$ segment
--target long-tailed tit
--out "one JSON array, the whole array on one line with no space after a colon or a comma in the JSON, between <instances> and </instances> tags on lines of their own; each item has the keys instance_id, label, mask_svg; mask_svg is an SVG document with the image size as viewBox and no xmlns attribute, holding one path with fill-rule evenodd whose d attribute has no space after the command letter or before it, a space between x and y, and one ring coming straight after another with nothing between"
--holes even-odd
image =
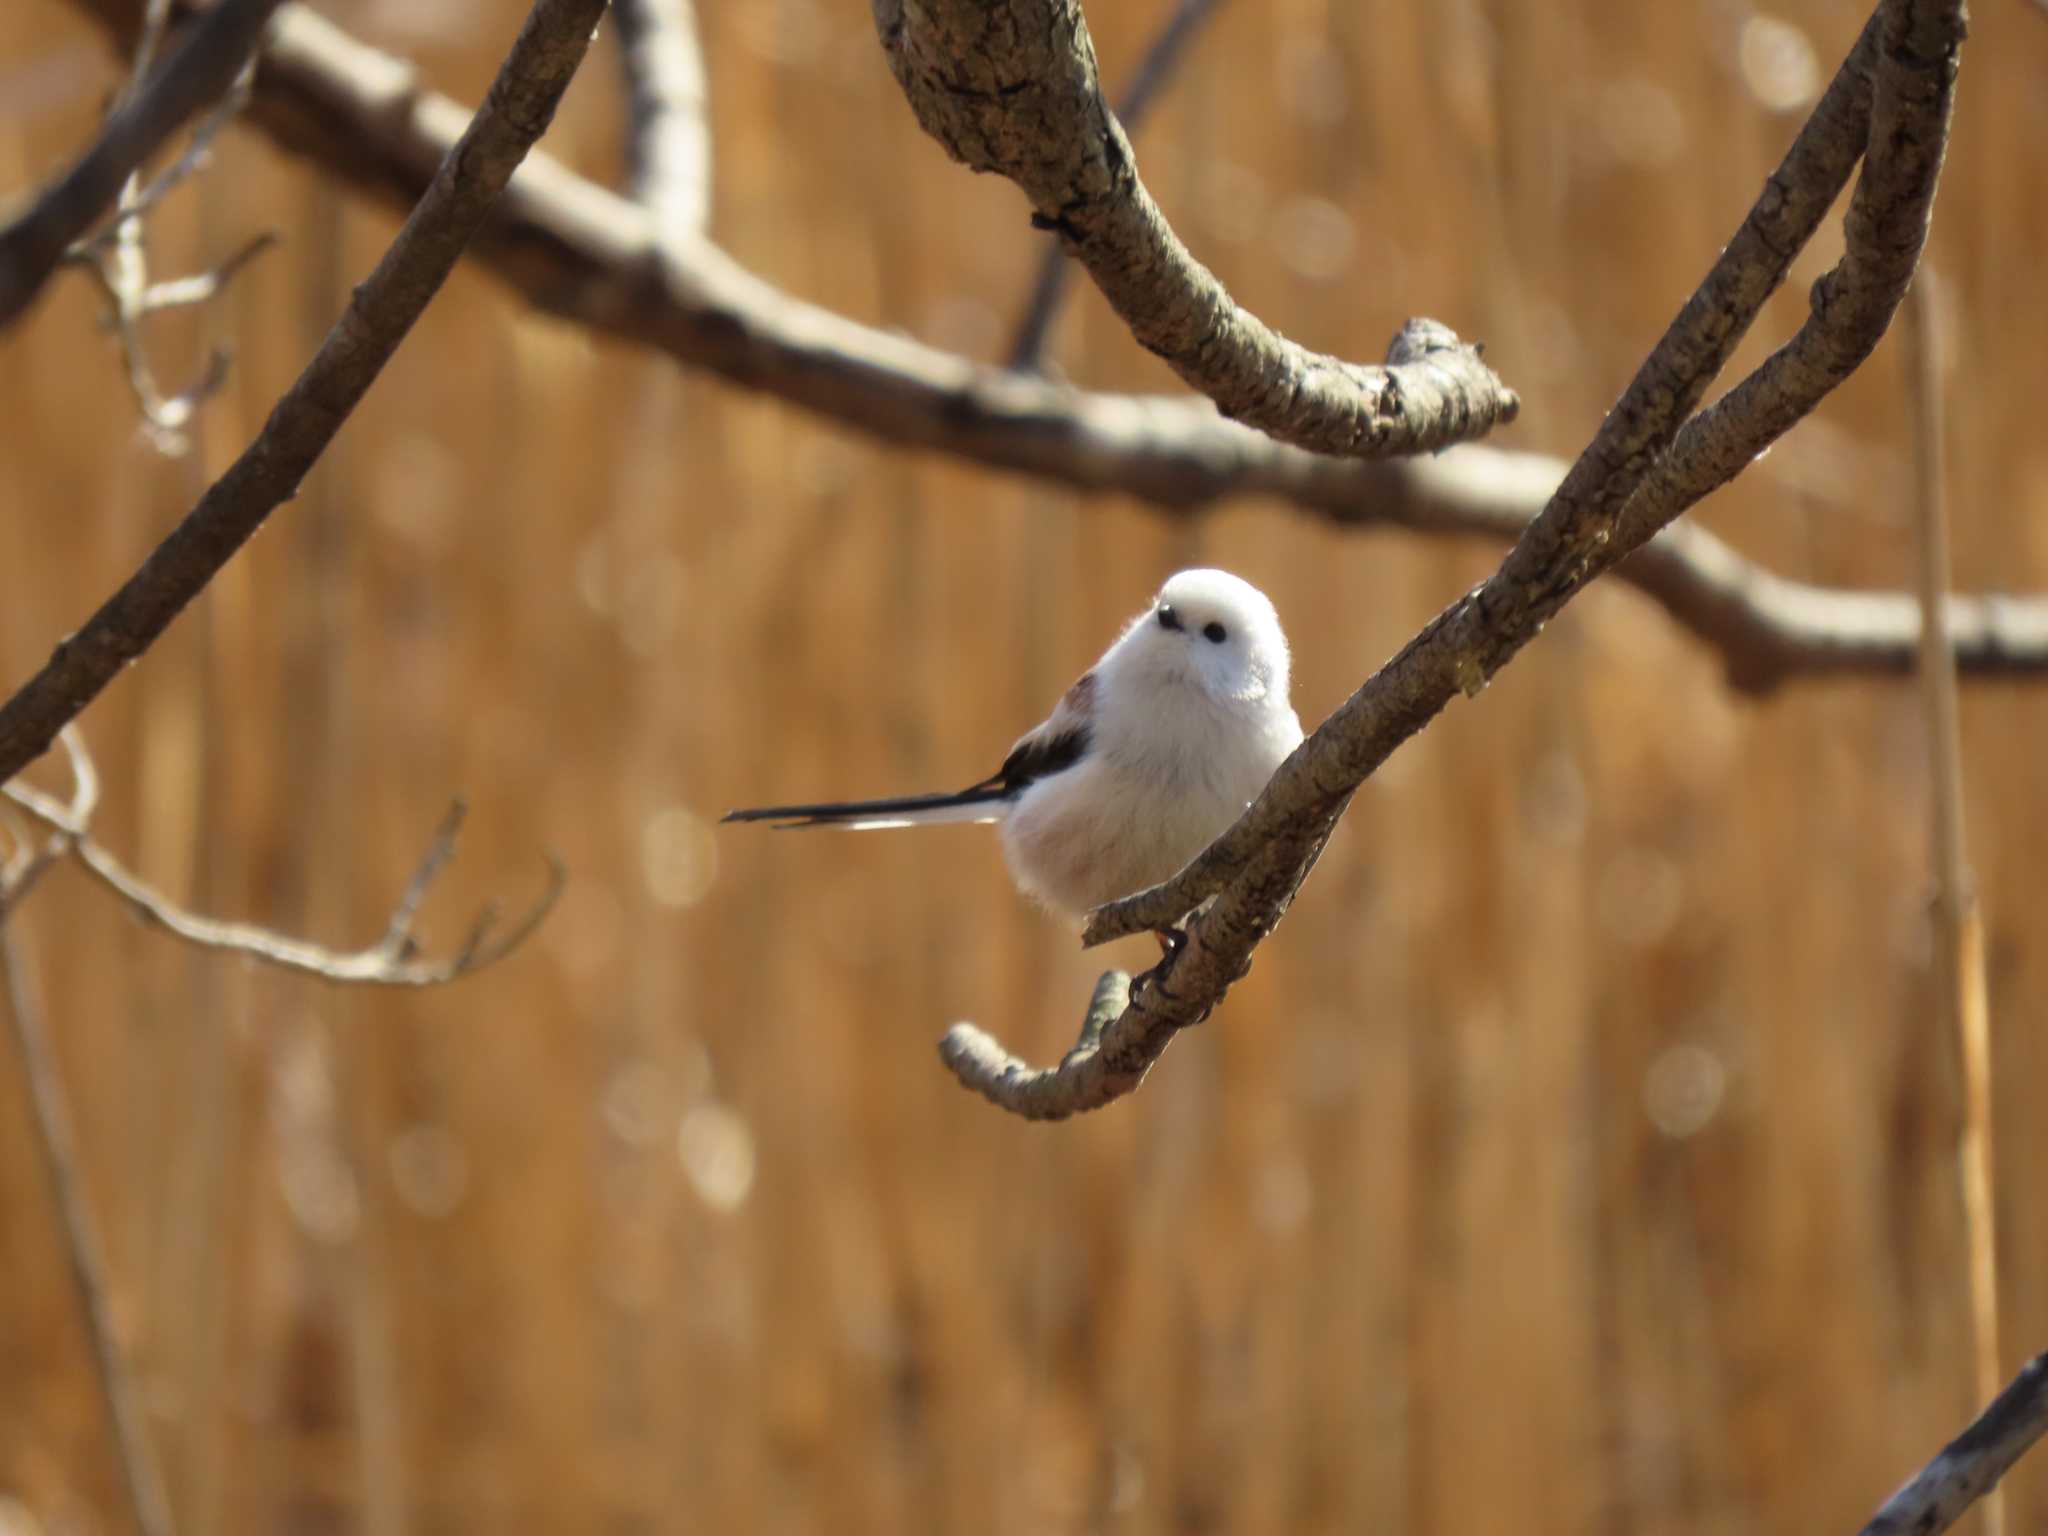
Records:
<instances>
[{"instance_id":1,"label":"long-tailed tit","mask_svg":"<svg viewBox=\"0 0 2048 1536\"><path fill-rule=\"evenodd\" d=\"M1023 735L997 772L958 792L856 802L777 806L731 811L725 821L774 821L789 827L834 826L857 830L959 822L999 822L1006 860L1019 887L1048 907L1071 917L1171 877L1237 819L1304 734L1289 700L1289 649L1271 601L1244 580L1219 570L1197 568L1170 577L1154 602L1066 692L1045 722Z\"/></svg>"}]
</instances>

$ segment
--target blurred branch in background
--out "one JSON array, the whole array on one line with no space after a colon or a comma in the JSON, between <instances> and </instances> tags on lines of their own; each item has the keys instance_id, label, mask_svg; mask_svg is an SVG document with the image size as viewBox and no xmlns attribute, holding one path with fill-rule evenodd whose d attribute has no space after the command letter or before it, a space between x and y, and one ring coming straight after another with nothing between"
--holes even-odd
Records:
<instances>
[{"instance_id":1,"label":"blurred branch in background","mask_svg":"<svg viewBox=\"0 0 2048 1536\"><path fill-rule=\"evenodd\" d=\"M1092 41L1077 0L1023 0L993 9L975 0L872 0L876 25L893 72L920 123L954 158L975 170L998 172L1016 184L1033 204L1035 226L1055 230L1141 344L1232 418L1287 444L1343 457L1381 458L1435 450L1480 437L1517 414L1519 400L1448 327L1430 326L1435 342L1425 355L1370 368L1308 350L1275 332L1238 303L1178 239L1138 175L1130 143L1101 94Z\"/></svg>"},{"instance_id":2,"label":"blurred branch in background","mask_svg":"<svg viewBox=\"0 0 2048 1536\"><path fill-rule=\"evenodd\" d=\"M1284 914L1358 786L1460 693L1474 698L1574 595L1752 460L1868 358L1904 295L1923 248L1947 138L1965 22L1963 0L1883 0L1759 200L1540 515L1489 580L1447 608L1313 733L1235 826L1172 881L1104 906L1089 918L1084 943L1171 925L1212 897L1215 903L1188 924L1189 940L1134 986L1130 1010L1101 1032L1104 1053L1169 1043L1175 1030L1200 1021L1248 965L1251 953ZM1796 335L1706 411L1687 417L1821 221L1860 157L1863 165L1845 219L1845 254L1813 288L1813 310Z\"/></svg>"},{"instance_id":3,"label":"blurred branch in background","mask_svg":"<svg viewBox=\"0 0 2048 1536\"><path fill-rule=\"evenodd\" d=\"M889 443L930 450L1082 490L1123 494L1188 515L1231 497L1272 496L1346 526L1515 540L1543 510L1568 467L1553 458L1467 445L1439 456L1379 462L1334 459L1285 446L1219 416L1206 400L1083 391L1015 370L991 367L807 304L761 281L707 241L667 246L644 208L538 154L528 157L472 252L534 306L792 403ZM1905 676L1916 666L1919 607L1910 593L1842 592L1792 581L1764 570L1703 529L1679 526L1658 534L1616 570L1722 655L1734 685L1757 694L1804 675L1876 673ZM466 108L419 86L406 62L360 43L298 4L283 5L265 47L248 120L327 170L384 199L415 199L468 121ZM2048 598L1983 596L1953 600L1948 619L1960 666L1973 677L2048 674ZM76 0L123 39L130 21L116 0Z\"/></svg>"},{"instance_id":4,"label":"blurred branch in background","mask_svg":"<svg viewBox=\"0 0 2048 1536\"><path fill-rule=\"evenodd\" d=\"M1957 1158L1965 1233L1965 1257L1973 1336L1972 1386L1981 1398L1998 1388L2001 1354L1993 1164L1991 1051L1983 917L1968 859L1956 666L1943 622L1950 572L1946 487L1943 357L1939 285L1932 270L1923 266L1905 303L1902 330L1905 390L1912 437L1916 539L1922 624L1920 682L1930 768L1930 847L1935 889L1931 910L1940 1023L1956 1045L1962 1086L1962 1113ZM1994 1491L1985 1497L1984 1536L2004 1536L2004 1498Z\"/></svg>"},{"instance_id":5,"label":"blurred branch in background","mask_svg":"<svg viewBox=\"0 0 2048 1536\"><path fill-rule=\"evenodd\" d=\"M195 111L226 93L248 62L279 0L222 0L202 17L185 41L152 79L122 97L92 147L20 216L0 232L0 330L13 322L30 304L73 245L120 199L141 166ZM145 69L155 46L147 22L138 60L138 75Z\"/></svg>"},{"instance_id":6,"label":"blurred branch in background","mask_svg":"<svg viewBox=\"0 0 2048 1536\"><path fill-rule=\"evenodd\" d=\"M1860 1536L1934 1536L1952 1526L1976 1500L1992 1491L2006 1472L2048 1429L2048 1354L2034 1357L1973 1423L1878 1511Z\"/></svg>"},{"instance_id":7,"label":"blurred branch in background","mask_svg":"<svg viewBox=\"0 0 2048 1536\"><path fill-rule=\"evenodd\" d=\"M246 105L254 65L246 63L227 94L195 129L189 146L170 167L146 186L132 174L117 196L114 216L104 229L69 246L61 262L83 268L95 279L108 303L106 323L115 332L121 350L127 381L152 439L162 452L179 454L187 447L184 433L200 404L225 383L230 354L215 347L197 379L183 390L166 396L150 362L141 324L154 313L206 303L219 294L242 268L278 240L273 232L258 233L209 271L154 283L149 272L144 218L162 198L205 164L218 131Z\"/></svg>"},{"instance_id":8,"label":"blurred branch in background","mask_svg":"<svg viewBox=\"0 0 2048 1536\"><path fill-rule=\"evenodd\" d=\"M115 1316L101 1234L84 1181L73 1125L55 1049L14 942L13 916L41 873L63 853L62 835L43 843L16 830L17 847L0 871L0 1004L6 1008L10 1038L26 1079L34 1131L77 1297L91 1344L96 1373L123 1481L141 1536L170 1536L174 1529L166 1484L151 1436L142 1392L128 1361ZM74 786L70 803L57 808L63 818L79 826L89 822L98 803L98 782L89 760L74 756Z\"/></svg>"},{"instance_id":9,"label":"blurred branch in background","mask_svg":"<svg viewBox=\"0 0 2048 1536\"><path fill-rule=\"evenodd\" d=\"M1213 14L1219 0L1174 0L1171 13L1141 59L1115 111L1127 135L1135 136L1207 19ZM1068 288L1073 268L1063 247L1055 240L1048 245L1037 271L1026 309L1007 354L1010 368L1041 372L1047 339Z\"/></svg>"},{"instance_id":10,"label":"blurred branch in background","mask_svg":"<svg viewBox=\"0 0 2048 1536\"><path fill-rule=\"evenodd\" d=\"M91 810L97 798L97 773L78 733L68 726L60 735L78 788L69 807L22 783L0 784L0 793L48 827L52 838L35 849L37 861L28 868L38 875L53 858L71 854L90 875L121 898L138 918L201 948L237 953L283 969L338 983L402 987L437 987L498 962L516 950L550 912L566 878L561 862L550 859L550 880L539 900L507 928L499 929L497 907L489 905L476 917L463 944L445 959L424 958L412 928L428 889L453 856L466 809L459 800L444 817L426 853L396 904L382 937L358 951L338 951L252 925L205 918L189 913L140 879L90 836Z\"/></svg>"},{"instance_id":11,"label":"blurred branch in background","mask_svg":"<svg viewBox=\"0 0 2048 1536\"><path fill-rule=\"evenodd\" d=\"M629 101L628 178L631 195L646 211L664 245L680 245L701 237L709 223L713 169L705 74L692 0L616 0L613 10Z\"/></svg>"},{"instance_id":12,"label":"blurred branch in background","mask_svg":"<svg viewBox=\"0 0 2048 1536\"><path fill-rule=\"evenodd\" d=\"M230 359L225 349L213 348L197 379L180 391L166 395L149 359L140 324L161 311L204 303L218 295L245 265L278 241L274 232L258 233L210 271L159 282L150 281L141 213L124 208L106 233L68 252L65 262L83 267L96 281L108 303L106 322L115 332L121 349L126 379L152 441L165 453L182 454L187 444L185 433L199 406L225 383Z\"/></svg>"},{"instance_id":13,"label":"blurred branch in background","mask_svg":"<svg viewBox=\"0 0 2048 1536\"><path fill-rule=\"evenodd\" d=\"M48 749L55 737L126 665L144 652L299 484L357 405L440 287L518 165L547 126L605 8L603 0L537 0L482 106L444 158L392 244L250 446L133 575L0 710L0 784Z\"/></svg>"}]
</instances>

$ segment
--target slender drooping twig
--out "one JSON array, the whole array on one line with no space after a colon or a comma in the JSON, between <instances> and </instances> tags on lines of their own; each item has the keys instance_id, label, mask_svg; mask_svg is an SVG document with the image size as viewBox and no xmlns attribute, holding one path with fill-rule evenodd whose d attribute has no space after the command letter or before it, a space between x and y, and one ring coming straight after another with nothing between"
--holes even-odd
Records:
<instances>
[{"instance_id":1,"label":"slender drooping twig","mask_svg":"<svg viewBox=\"0 0 2048 1536\"><path fill-rule=\"evenodd\" d=\"M1927 1466L1887 1501L1863 1530L1860 1536L1935 1536L1951 1527L1973 1503L1994 1489L2007 1471L2048 1429L2048 1355L2036 1355L1961 1435L1947 1445Z\"/></svg>"},{"instance_id":2,"label":"slender drooping twig","mask_svg":"<svg viewBox=\"0 0 2048 1536\"><path fill-rule=\"evenodd\" d=\"M709 223L713 164L708 115L707 86L693 0L615 0L613 12L629 100L628 177L631 195L648 213L662 242L675 246L702 237Z\"/></svg>"},{"instance_id":3,"label":"slender drooping twig","mask_svg":"<svg viewBox=\"0 0 2048 1536\"><path fill-rule=\"evenodd\" d=\"M97 773L75 728L59 733L78 789L67 806L21 782L0 785L0 794L50 828L55 840L44 851L49 858L71 854L87 873L121 899L139 919L198 947L243 955L274 967L336 983L415 988L444 985L501 961L519 948L550 912L566 880L560 860L550 859L550 879L541 896L515 922L500 928L496 905L486 906L473 922L464 943L443 958L424 955L415 933L417 915L430 887L454 855L466 808L458 800L444 817L418 867L400 895L380 939L356 951L340 951L254 925L203 917L187 911L137 876L91 837L91 814L97 798Z\"/></svg>"},{"instance_id":4,"label":"slender drooping twig","mask_svg":"<svg viewBox=\"0 0 2048 1536\"><path fill-rule=\"evenodd\" d=\"M1173 0L1173 10L1146 50L1114 111L1127 136L1134 139L1206 20L1214 13L1218 0ZM1040 370L1049 333L1069 288L1073 268L1061 244L1050 241L1040 261L1027 304L1007 354L1010 368L1031 371Z\"/></svg>"},{"instance_id":5,"label":"slender drooping twig","mask_svg":"<svg viewBox=\"0 0 2048 1536\"><path fill-rule=\"evenodd\" d=\"M0 907L0 1002L4 1002L14 1048L23 1066L37 1142L93 1353L123 1480L141 1536L172 1536L174 1528L166 1485L149 1430L143 1396L128 1361L115 1322L104 1247L85 1182L55 1049L15 947L11 911Z\"/></svg>"},{"instance_id":6,"label":"slender drooping twig","mask_svg":"<svg viewBox=\"0 0 2048 1536\"><path fill-rule=\"evenodd\" d=\"M1930 840L1935 889L1931 912L1942 1032L1956 1042L1962 1087L1962 1111L1957 1152L1965 1237L1965 1266L1973 1332L1972 1383L1977 1397L1990 1398L2000 1382L2000 1329L1994 1185L1991 1049L1982 913L1969 863L1963 796L1960 714L1956 667L1943 619L1951 577L1945 473L1945 382L1935 273L1923 266L1904 305L1902 331L1907 412L1912 431L1918 591L1922 610L1920 693L1931 771ZM2006 1512L2002 1493L1994 1488L1984 1495L1984 1536L2003 1536Z\"/></svg>"},{"instance_id":7,"label":"slender drooping twig","mask_svg":"<svg viewBox=\"0 0 2048 1536\"><path fill-rule=\"evenodd\" d=\"M979 0L872 0L876 25L891 67L921 125L959 162L1012 180L1032 203L1034 224L1055 231L1138 341L1226 414L1283 442L1343 457L1377 458L1433 451L1481 437L1518 411L1518 398L1483 364L1477 348L1458 343L1374 368L1311 351L1274 331L1237 302L1179 240L1137 173L1130 143L1099 89L1093 46L1077 0L1013 0L996 7Z\"/></svg>"},{"instance_id":8,"label":"slender drooping twig","mask_svg":"<svg viewBox=\"0 0 2048 1536\"><path fill-rule=\"evenodd\" d=\"M647 210L536 153L523 165L472 252L531 303L634 345L645 346L899 446L928 449L1079 490L1117 493L1184 515L1235 497L1274 497L1340 525L1515 540L1541 512L1570 466L1551 458L1468 445L1437 457L1377 461L1339 460L1288 447L1218 416L1206 400L1092 393L1010 370L989 369L883 329L862 325L773 289L704 241L679 247L660 241ZM1759 694L1801 676L1911 673L1917 661L1918 605L1909 593L1843 592L1790 581L1759 567L1701 528L1678 525L1660 534L1615 571L1720 653L1736 686ZM348 36L303 7L286 3L277 15L248 120L333 173L387 200L414 200L470 118L466 108L418 87L411 67ZM1948 621L1963 671L1973 676L2048 676L2048 599L2022 596L1954 599ZM117 0L74 0L111 26L123 24Z\"/></svg>"},{"instance_id":9,"label":"slender drooping twig","mask_svg":"<svg viewBox=\"0 0 2048 1536\"><path fill-rule=\"evenodd\" d=\"M1758 452L1864 360L1884 332L1919 260L1945 147L1964 28L1962 0L1884 0L1761 198L1547 506L1490 578L1435 618L1298 748L1241 820L1175 878L1092 913L1083 940L1091 943L1176 923L1207 899L1214 903L1187 924L1187 941L1133 987L1129 1009L1101 1033L1100 1051L1130 1067L1153 1061L1179 1030L1201 1020L1247 967L1253 950L1281 919L1359 784L1460 694L1475 697L1572 597L1658 530L1645 498L1668 520L1726 481L1722 461L1731 444ZM1845 221L1845 254L1815 286L1813 312L1797 334L1702 416L1684 421L1672 401L1699 396L1818 223L1860 155L1864 164ZM1067 1096L1041 1089L1037 1109L1050 1100L1066 1113L1107 1103L1108 1078L1073 1073Z\"/></svg>"},{"instance_id":10,"label":"slender drooping twig","mask_svg":"<svg viewBox=\"0 0 2048 1536\"><path fill-rule=\"evenodd\" d=\"M251 445L138 570L72 637L60 643L44 668L0 708L0 784L48 749L58 730L76 716L126 664L142 653L298 486L431 300L523 157L544 132L605 8L605 0L537 0L481 108L447 156L395 240Z\"/></svg>"},{"instance_id":11,"label":"slender drooping twig","mask_svg":"<svg viewBox=\"0 0 2048 1536\"><path fill-rule=\"evenodd\" d=\"M18 219L0 232L0 330L24 312L71 246L111 208L134 172L197 110L226 92L248 61L280 0L222 0L208 11L157 74L114 110L89 150Z\"/></svg>"}]
</instances>

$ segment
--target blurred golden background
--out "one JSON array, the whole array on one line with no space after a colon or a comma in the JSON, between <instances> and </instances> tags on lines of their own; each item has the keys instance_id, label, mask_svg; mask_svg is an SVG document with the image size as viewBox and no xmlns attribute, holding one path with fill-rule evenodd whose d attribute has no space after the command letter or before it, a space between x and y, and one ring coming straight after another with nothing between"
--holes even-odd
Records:
<instances>
[{"instance_id":1,"label":"blurred golden background","mask_svg":"<svg viewBox=\"0 0 2048 1536\"><path fill-rule=\"evenodd\" d=\"M1826 680L1755 702L1728 691L1715 658L1633 591L1603 582L1474 703L1460 703L1370 783L1255 972L1128 1102L1059 1127L1024 1125L961 1091L933 1057L942 1027L972 1017L1039 1061L1069 1045L1099 959L1013 895L986 829L803 838L712 825L729 805L949 787L983 775L1174 568L1220 563L1271 593L1296 646L1297 706L1311 725L1498 555L1484 544L1341 532L1275 505L1236 504L1197 522L896 451L532 311L461 270L303 491L83 724L107 784L101 838L191 906L349 945L373 938L451 794L471 800L468 841L427 914L444 947L485 899L526 900L558 850L572 883L536 940L499 968L426 994L334 989L180 946L62 869L20 910L16 938L61 1054L115 1300L185 1532L1683 1532L1853 1529L1975 1411L1954 1149L1959 1089L1930 964L1927 747L1909 683ZM1574 453L1747 207L1867 13L1847 0L1383 4L1224 4L1137 146L1176 227L1244 302L1297 340L1368 360L1411 312L1479 338L1525 405L1500 445ZM208 173L153 221L162 271L198 269L265 227L284 237L208 312L151 331L170 383L221 342L236 364L180 459L144 441L88 282L69 275L0 344L0 657L10 689L116 584L248 440L396 228L393 215L235 128ZM858 4L703 5L716 161L713 235L792 293L990 361L1001 356L1042 246L1014 187L959 171L916 129ZM2048 14L1980 3L1930 258L1946 282L1957 586L1975 592L2048 588L2048 441L2035 420L2048 332ZM1989 922L2007 1366L2048 1343L2043 923L2048 693L1977 684L1963 713L1971 847ZM128 1529L111 1443L16 1060L0 1056L0 1512L51 1534ZM1897 341L1700 518L1778 572L1831 585L1909 586L1908 465ZM12 0L0 45L0 187L33 186L87 139L119 71L98 32L59 0ZM354 0L324 13L474 102L524 8ZM1176 388L1081 282L1054 336L1060 367L1102 388ZM616 184L625 112L611 39L601 39L544 148ZM1106 77L1123 79L1168 7L1094 6ZM1737 366L1790 332L1839 235L1803 257ZM2012 1481L2019 1530L2048 1517L2040 1463Z\"/></svg>"}]
</instances>

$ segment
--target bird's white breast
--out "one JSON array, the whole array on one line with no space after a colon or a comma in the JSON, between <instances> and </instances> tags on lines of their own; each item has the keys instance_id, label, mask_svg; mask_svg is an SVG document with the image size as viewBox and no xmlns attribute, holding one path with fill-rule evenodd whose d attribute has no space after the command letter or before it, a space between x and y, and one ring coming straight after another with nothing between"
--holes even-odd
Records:
<instances>
[{"instance_id":1,"label":"bird's white breast","mask_svg":"<svg viewBox=\"0 0 2048 1536\"><path fill-rule=\"evenodd\" d=\"M1101 679L1089 749L1080 763L1027 787L1002 822L1005 856L1021 887L1048 906L1074 915L1171 877L1233 822L1302 737L1293 709L1269 698L1248 702L1216 700L1192 684L1112 677Z\"/></svg>"}]
</instances>

